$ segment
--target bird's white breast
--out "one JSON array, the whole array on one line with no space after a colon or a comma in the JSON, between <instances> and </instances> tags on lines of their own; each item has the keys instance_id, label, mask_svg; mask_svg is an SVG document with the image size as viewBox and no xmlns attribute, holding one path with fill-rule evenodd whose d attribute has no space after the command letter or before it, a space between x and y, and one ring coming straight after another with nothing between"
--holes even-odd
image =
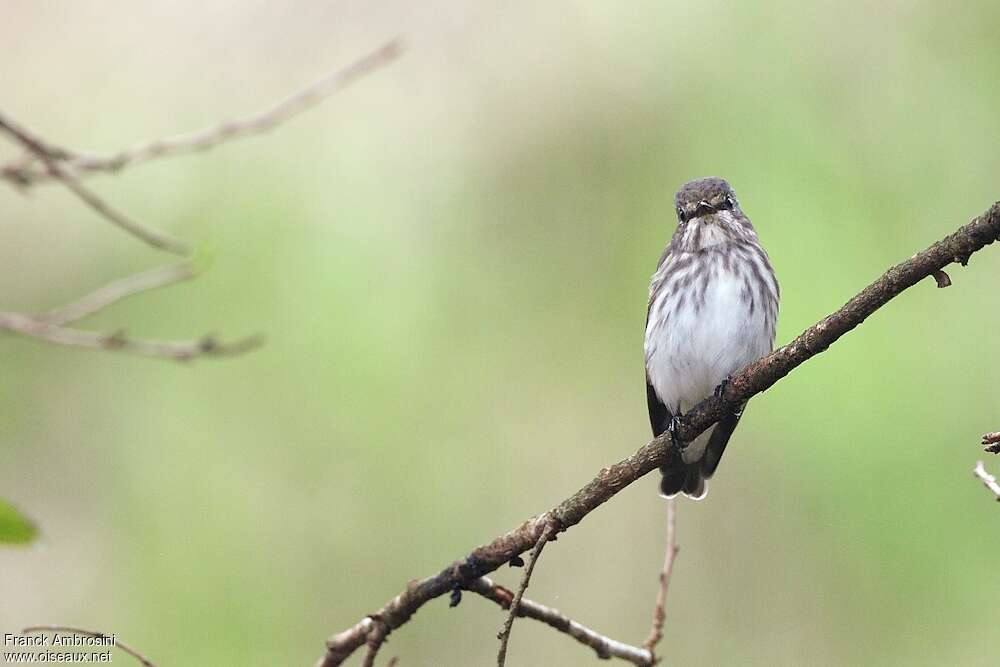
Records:
<instances>
[{"instance_id":1,"label":"bird's white breast","mask_svg":"<svg viewBox=\"0 0 1000 667\"><path fill-rule=\"evenodd\" d=\"M645 336L646 367L650 382L660 399L673 414L686 412L711 394L722 381L745 365L768 353L772 347L777 306L776 297L770 303L768 291L756 292L753 281L756 257L745 253L730 253L728 263L720 260L721 255L700 257L675 271L665 264L653 279L664 283L653 294ZM707 440L706 433L685 450L685 460L700 458Z\"/></svg>"}]
</instances>

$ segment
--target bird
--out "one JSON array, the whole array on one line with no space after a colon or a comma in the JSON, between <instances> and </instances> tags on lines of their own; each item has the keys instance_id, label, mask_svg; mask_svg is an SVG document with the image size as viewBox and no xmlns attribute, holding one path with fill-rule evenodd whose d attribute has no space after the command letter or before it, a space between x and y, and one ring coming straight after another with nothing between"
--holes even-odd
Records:
<instances>
[{"instance_id":1,"label":"bird","mask_svg":"<svg viewBox=\"0 0 1000 667\"><path fill-rule=\"evenodd\" d=\"M780 289L769 259L749 218L744 214L729 183L720 177L708 177L689 181L679 188L675 197L677 226L650 280L644 344L648 413L654 438L668 431L679 454L661 468L660 494L669 499L681 494L700 501L707 493L706 481L715 473L725 449L743 413L745 402L690 442L679 442L674 432L683 414L714 393L721 393L732 374L773 350L780 295Z\"/></svg>"}]
</instances>

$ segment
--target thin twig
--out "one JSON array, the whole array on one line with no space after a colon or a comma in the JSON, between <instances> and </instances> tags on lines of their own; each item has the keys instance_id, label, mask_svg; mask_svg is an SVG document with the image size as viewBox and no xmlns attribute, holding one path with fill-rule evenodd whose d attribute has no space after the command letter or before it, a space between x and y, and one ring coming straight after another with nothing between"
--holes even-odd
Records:
<instances>
[{"instance_id":1,"label":"thin twig","mask_svg":"<svg viewBox=\"0 0 1000 667\"><path fill-rule=\"evenodd\" d=\"M56 146L1 112L0 129L24 149L24 156L0 167L0 178L22 190L43 179L57 179L84 203L110 222L154 247L185 256L191 251L185 242L138 222L109 204L81 182L79 175L103 171L117 171L126 166L156 158L209 149L223 142L265 132L310 108L364 75L396 58L401 51L401 41L393 40L344 68L328 75L257 114L200 131L146 143L107 157L81 154ZM262 340L256 336L223 345L210 335L195 341L161 341L130 339L121 332L107 334L78 330L66 326L129 296L192 277L195 271L189 263L155 270L112 283L70 304L39 317L0 311L0 329L63 345L124 351L139 355L186 360L199 356L229 356L245 352L258 346Z\"/></svg>"},{"instance_id":2,"label":"thin twig","mask_svg":"<svg viewBox=\"0 0 1000 667\"><path fill-rule=\"evenodd\" d=\"M82 201L100 215L128 233L156 248L182 256L190 253L190 247L186 242L139 222L113 207L88 188L68 169L61 166L56 161L48 160L49 172L61 182Z\"/></svg>"},{"instance_id":3,"label":"thin twig","mask_svg":"<svg viewBox=\"0 0 1000 667\"><path fill-rule=\"evenodd\" d=\"M128 297L188 279L197 274L194 263L185 262L158 268L114 281L68 304L54 309L43 315L33 316L12 312L0 312L0 331L6 331L61 345L124 352L140 356L166 358L181 361L186 361L201 356L223 357L240 355L258 347L263 342L260 336L251 336L232 342L222 343L212 336L205 336L197 340L177 341L148 340L131 338L122 331L109 332L94 332L66 326L94 314Z\"/></svg>"},{"instance_id":4,"label":"thin twig","mask_svg":"<svg viewBox=\"0 0 1000 667\"><path fill-rule=\"evenodd\" d=\"M159 139L138 145L107 156L71 153L64 153L66 164L78 173L114 172L149 160L208 150L221 143L263 133L300 114L367 74L392 61L402 52L402 42L397 37L347 66L330 73L258 113L218 124L202 130ZM15 175L22 185L28 185L52 175L42 170L26 170L22 165L20 169L6 168L2 173Z\"/></svg>"},{"instance_id":5,"label":"thin twig","mask_svg":"<svg viewBox=\"0 0 1000 667\"><path fill-rule=\"evenodd\" d=\"M664 562L659 577L659 586L650 633L643 646L653 657L654 664L658 661L655 655L655 648L663 636L663 629L666 617L665 608L669 585L676 557L679 550L676 540L676 504L674 499L668 499L666 503L666 542Z\"/></svg>"},{"instance_id":6,"label":"thin twig","mask_svg":"<svg viewBox=\"0 0 1000 667\"><path fill-rule=\"evenodd\" d=\"M37 159L66 160L72 156L71 152L66 149L52 144L37 134L0 112L0 128L25 149L26 153L21 158L4 169L4 178L10 178L9 173L20 172L15 165L19 165L22 169L31 164ZM22 181L20 185L30 185L31 181L30 179ZM21 173L19 178L25 178L25 174Z\"/></svg>"},{"instance_id":7,"label":"thin twig","mask_svg":"<svg viewBox=\"0 0 1000 667\"><path fill-rule=\"evenodd\" d=\"M788 344L740 370L731 378L721 396L711 396L686 413L677 430L676 437L683 442L690 442L725 415L731 414L750 398L768 389L810 358L823 352L900 293L953 262L966 263L971 255L1000 238L1000 201L984 213L955 232L890 269L856 295L841 308L809 328ZM579 523L591 512L642 476L672 461L676 451L670 444L671 436L665 435L650 441L631 456L601 471L586 485L550 511L529 519L516 528L477 548L468 556L451 564L432 576L410 582L406 589L383 606L377 614L381 622L393 631L407 622L419 608L431 600L451 592L456 584L461 585L489 573L534 546L554 517L562 532ZM322 667L337 667L363 644L372 623L370 617L366 617L353 626L330 637L326 643L326 653L316 664Z\"/></svg>"},{"instance_id":8,"label":"thin twig","mask_svg":"<svg viewBox=\"0 0 1000 667\"><path fill-rule=\"evenodd\" d=\"M987 471L982 461L977 461L973 471L974 475L984 484L984 486L994 494L996 500L1000 503L1000 484L995 476L994 476Z\"/></svg>"},{"instance_id":9,"label":"thin twig","mask_svg":"<svg viewBox=\"0 0 1000 667\"><path fill-rule=\"evenodd\" d=\"M316 663L315 667L323 667L338 666L348 659L358 647L366 643L368 635L376 624L375 618L369 616L364 618L352 627L327 639L327 650L323 657ZM404 596L405 592L389 603L388 607Z\"/></svg>"},{"instance_id":10,"label":"thin twig","mask_svg":"<svg viewBox=\"0 0 1000 667\"><path fill-rule=\"evenodd\" d=\"M984 451L995 454L1000 453L1000 432L992 432L983 435L982 442L984 446Z\"/></svg>"},{"instance_id":11,"label":"thin twig","mask_svg":"<svg viewBox=\"0 0 1000 667\"><path fill-rule=\"evenodd\" d=\"M600 659L619 658L640 667L651 667L653 663L652 654L647 650L609 638L571 619L557 610L522 597L517 612L517 616L534 619L572 637L581 643L593 649ZM514 592L495 583L487 577L481 577L468 583L465 588L495 603L504 609L510 610L514 596Z\"/></svg>"},{"instance_id":12,"label":"thin twig","mask_svg":"<svg viewBox=\"0 0 1000 667\"><path fill-rule=\"evenodd\" d=\"M52 148L36 135L9 118L0 113L0 128L43 162L48 173L62 183L82 201L100 215L117 226L154 247L183 256L189 252L189 246L180 240L136 221L113 207L83 185L73 173L72 169L61 165L60 161L65 155L65 151Z\"/></svg>"},{"instance_id":13,"label":"thin twig","mask_svg":"<svg viewBox=\"0 0 1000 667\"><path fill-rule=\"evenodd\" d=\"M21 632L25 634L41 632L67 632L80 635L92 637L98 639L111 639L116 647L135 658L145 667L156 667L154 663L137 650L119 641L115 635L109 635L101 632L68 626L46 625L26 627Z\"/></svg>"},{"instance_id":14,"label":"thin twig","mask_svg":"<svg viewBox=\"0 0 1000 667\"><path fill-rule=\"evenodd\" d=\"M123 278L105 285L77 300L51 310L38 318L53 325L62 326L81 320L122 300L132 296L193 278L198 272L191 262L183 262L177 264L159 267L148 271Z\"/></svg>"},{"instance_id":15,"label":"thin twig","mask_svg":"<svg viewBox=\"0 0 1000 667\"><path fill-rule=\"evenodd\" d=\"M88 331L61 326L42 319L12 312L0 312L0 329L52 343L66 346L122 352L147 357L165 358L180 361L186 361L199 357L227 357L243 354L259 347L263 341L260 336L251 336L231 342L224 343L211 336L206 336L196 340L168 341L131 338L121 331L110 333Z\"/></svg>"},{"instance_id":16,"label":"thin twig","mask_svg":"<svg viewBox=\"0 0 1000 667\"><path fill-rule=\"evenodd\" d=\"M368 635L366 641L367 649L362 663L362 667L374 667L377 654L384 642L387 635L387 630L383 624L376 624Z\"/></svg>"},{"instance_id":17,"label":"thin twig","mask_svg":"<svg viewBox=\"0 0 1000 667\"><path fill-rule=\"evenodd\" d=\"M81 183L78 174L120 170L126 166L157 158L207 150L223 142L263 133L312 107L374 69L391 61L401 52L401 43L397 38L344 68L333 72L257 114L231 121L200 131L157 140L131 148L110 156L84 155L51 145L39 136L0 112L0 128L25 149L29 155L42 163L41 167L35 166L32 160L21 158L0 168L0 176L19 188L24 188L47 178L58 180L88 206L110 222L154 247L183 256L191 252L188 243L141 223L115 208Z\"/></svg>"},{"instance_id":18,"label":"thin twig","mask_svg":"<svg viewBox=\"0 0 1000 667\"><path fill-rule=\"evenodd\" d=\"M534 547L526 564L520 584L510 605L507 617L498 637L500 643L497 660L498 667L504 667L510 637L514 620L518 613L523 596L529 584L534 567L545 545L556 531L555 524L549 524L543 531Z\"/></svg>"}]
</instances>

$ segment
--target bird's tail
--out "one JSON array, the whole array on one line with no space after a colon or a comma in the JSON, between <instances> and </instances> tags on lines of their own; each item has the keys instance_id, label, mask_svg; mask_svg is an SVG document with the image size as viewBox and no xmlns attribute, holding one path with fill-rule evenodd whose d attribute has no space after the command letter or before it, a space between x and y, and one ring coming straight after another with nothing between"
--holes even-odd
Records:
<instances>
[{"instance_id":1,"label":"bird's tail","mask_svg":"<svg viewBox=\"0 0 1000 667\"><path fill-rule=\"evenodd\" d=\"M684 463L680 457L676 457L671 463L660 468L662 475L660 486L661 495L667 498L672 498L681 493L694 500L702 500L708 492L700 461L695 461L691 463Z\"/></svg>"}]
</instances>

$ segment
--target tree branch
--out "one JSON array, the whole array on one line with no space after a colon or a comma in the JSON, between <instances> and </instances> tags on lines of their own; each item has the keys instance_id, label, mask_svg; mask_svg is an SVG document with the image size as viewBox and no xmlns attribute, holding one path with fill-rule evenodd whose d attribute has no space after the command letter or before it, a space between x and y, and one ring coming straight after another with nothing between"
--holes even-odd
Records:
<instances>
[{"instance_id":1,"label":"tree branch","mask_svg":"<svg viewBox=\"0 0 1000 667\"><path fill-rule=\"evenodd\" d=\"M362 667L374 667L375 663L375 659L378 651L384 642L387 635L387 632L383 626L376 626L366 639L367 649L362 663Z\"/></svg>"},{"instance_id":2,"label":"tree branch","mask_svg":"<svg viewBox=\"0 0 1000 667\"><path fill-rule=\"evenodd\" d=\"M135 658L145 667L156 667L154 663L135 649L123 643L118 641L114 635L107 635L101 632L67 626L47 625L27 627L23 629L21 634L26 634L42 632L66 632L91 637L98 639L111 639L116 647Z\"/></svg>"},{"instance_id":3,"label":"tree branch","mask_svg":"<svg viewBox=\"0 0 1000 667\"><path fill-rule=\"evenodd\" d=\"M399 40L393 40L344 68L328 75L259 113L201 131L150 142L107 157L79 154L57 146L0 112L0 130L25 150L23 157L0 167L0 177L15 187L23 189L48 178L58 180L84 203L113 224L156 248L186 256L191 250L185 242L138 222L110 205L82 183L78 175L103 171L114 171L155 158L206 150L223 142L265 132L310 108L364 75L396 58L402 50ZM79 330L66 326L129 296L193 277L196 272L190 263L155 270L112 283L72 303L39 317L10 312L0 312L0 329L61 345L122 351L143 356L188 360L198 356L230 356L244 353L261 345L261 339L255 336L224 344L209 336L189 341L163 341L131 339L122 332L100 333Z\"/></svg>"},{"instance_id":4,"label":"tree branch","mask_svg":"<svg viewBox=\"0 0 1000 667\"><path fill-rule=\"evenodd\" d=\"M533 549L525 567L521 582L511 604L504 624L498 636L500 643L497 660L499 667L505 667L506 655L514 620L518 613L523 596L529 584L535 566L545 545L558 530L554 524L545 528Z\"/></svg>"},{"instance_id":5,"label":"tree branch","mask_svg":"<svg viewBox=\"0 0 1000 667\"><path fill-rule=\"evenodd\" d=\"M169 157L208 150L224 142L264 133L311 108L365 75L394 60L402 51L402 41L397 38L388 42L344 68L332 72L311 84L294 92L283 100L255 114L218 124L202 130L159 139L135 146L107 156L76 153L61 149L49 158L64 161L67 167L76 173L117 172L124 168L154 159ZM44 169L39 169L21 161L9 164L0 169L0 173L8 180L24 187L58 176ZM38 151L26 146L40 158Z\"/></svg>"},{"instance_id":6,"label":"tree branch","mask_svg":"<svg viewBox=\"0 0 1000 667\"><path fill-rule=\"evenodd\" d=\"M594 650L599 658L606 659L613 657L625 660L639 667L650 667L654 664L652 654L648 651L607 637L573 620L556 610L528 599L522 598L516 616L530 618L546 624L558 631L566 634ZM515 595L511 590L496 584L487 577L480 577L468 583L465 589L476 593L505 609L510 609Z\"/></svg>"},{"instance_id":7,"label":"tree branch","mask_svg":"<svg viewBox=\"0 0 1000 667\"><path fill-rule=\"evenodd\" d=\"M663 636L663 631L666 615L665 608L669 585L679 547L676 542L676 499L668 499L666 503L666 542L664 562L659 578L659 585L650 633L643 646L649 653L654 664L657 660L655 656L655 648Z\"/></svg>"},{"instance_id":8,"label":"tree branch","mask_svg":"<svg viewBox=\"0 0 1000 667\"><path fill-rule=\"evenodd\" d=\"M104 309L126 298L194 277L198 273L193 263L184 262L158 268L114 281L70 303L52 310L44 315L34 316L11 312L0 312L0 331L5 331L61 345L124 352L147 357L157 357L185 361L201 356L225 357L247 353L263 343L261 336L252 336L228 343L222 343L212 336L204 336L198 340L176 341L147 340L130 338L124 331L106 332L87 331L67 326Z\"/></svg>"},{"instance_id":9,"label":"tree branch","mask_svg":"<svg viewBox=\"0 0 1000 667\"><path fill-rule=\"evenodd\" d=\"M1000 238L1000 201L987 211L957 231L890 269L835 312L806 330L790 343L742 369L731 378L721 395L709 397L683 416L677 435L683 441L690 441L726 414L738 409L743 402L769 388L801 364L827 348L904 290L954 262L964 265L972 254ZM492 571L537 544L543 532L554 521L560 531L566 531L635 480L672 460L675 451L669 445L669 436L660 436L640 448L635 454L603 470L590 482L552 510L527 520L517 528L476 549L466 558L456 562L431 577L413 581L375 614L327 640L327 652L316 665L324 667L338 666L365 641L374 624L378 623L387 634L407 622L423 604Z\"/></svg>"},{"instance_id":10,"label":"tree branch","mask_svg":"<svg viewBox=\"0 0 1000 667\"><path fill-rule=\"evenodd\" d=\"M132 296L193 278L199 273L192 262L184 262L176 264L160 267L112 282L70 303L51 310L39 318L51 324L62 326L81 320L122 300Z\"/></svg>"},{"instance_id":11,"label":"tree branch","mask_svg":"<svg viewBox=\"0 0 1000 667\"><path fill-rule=\"evenodd\" d=\"M156 248L180 255L187 255L191 251L187 243L139 222L116 209L84 185L77 174L100 172L116 172L127 166L157 158L207 150L223 142L266 132L310 108L369 72L393 60L401 51L400 40L393 40L341 70L337 70L257 114L220 124L201 131L157 140L131 148L110 156L83 155L50 144L0 111L0 129L26 150L27 156L0 167L0 176L15 186L22 189L49 178L59 181L89 207L120 228Z\"/></svg>"},{"instance_id":12,"label":"tree branch","mask_svg":"<svg viewBox=\"0 0 1000 667\"><path fill-rule=\"evenodd\" d=\"M186 255L189 251L187 244L180 240L136 221L116 209L82 184L75 176L70 168L62 166L59 161L66 157L66 150L52 148L39 137L9 118L0 113L0 129L42 161L48 174L62 183L78 198L104 218L153 247L180 255ZM26 180L20 177L17 184L23 187L31 182L30 177ZM7 167L1 173L11 173Z\"/></svg>"},{"instance_id":13,"label":"tree branch","mask_svg":"<svg viewBox=\"0 0 1000 667\"><path fill-rule=\"evenodd\" d=\"M178 361L188 361L200 356L213 357L225 357L241 355L258 347L264 342L260 336L251 336L228 343L221 342L213 336L205 336L196 340L177 341L137 339L131 338L123 331L109 332L93 332L57 325L46 320L12 312L0 312L0 329L64 346L106 350L128 353L140 356L172 359Z\"/></svg>"}]
</instances>

